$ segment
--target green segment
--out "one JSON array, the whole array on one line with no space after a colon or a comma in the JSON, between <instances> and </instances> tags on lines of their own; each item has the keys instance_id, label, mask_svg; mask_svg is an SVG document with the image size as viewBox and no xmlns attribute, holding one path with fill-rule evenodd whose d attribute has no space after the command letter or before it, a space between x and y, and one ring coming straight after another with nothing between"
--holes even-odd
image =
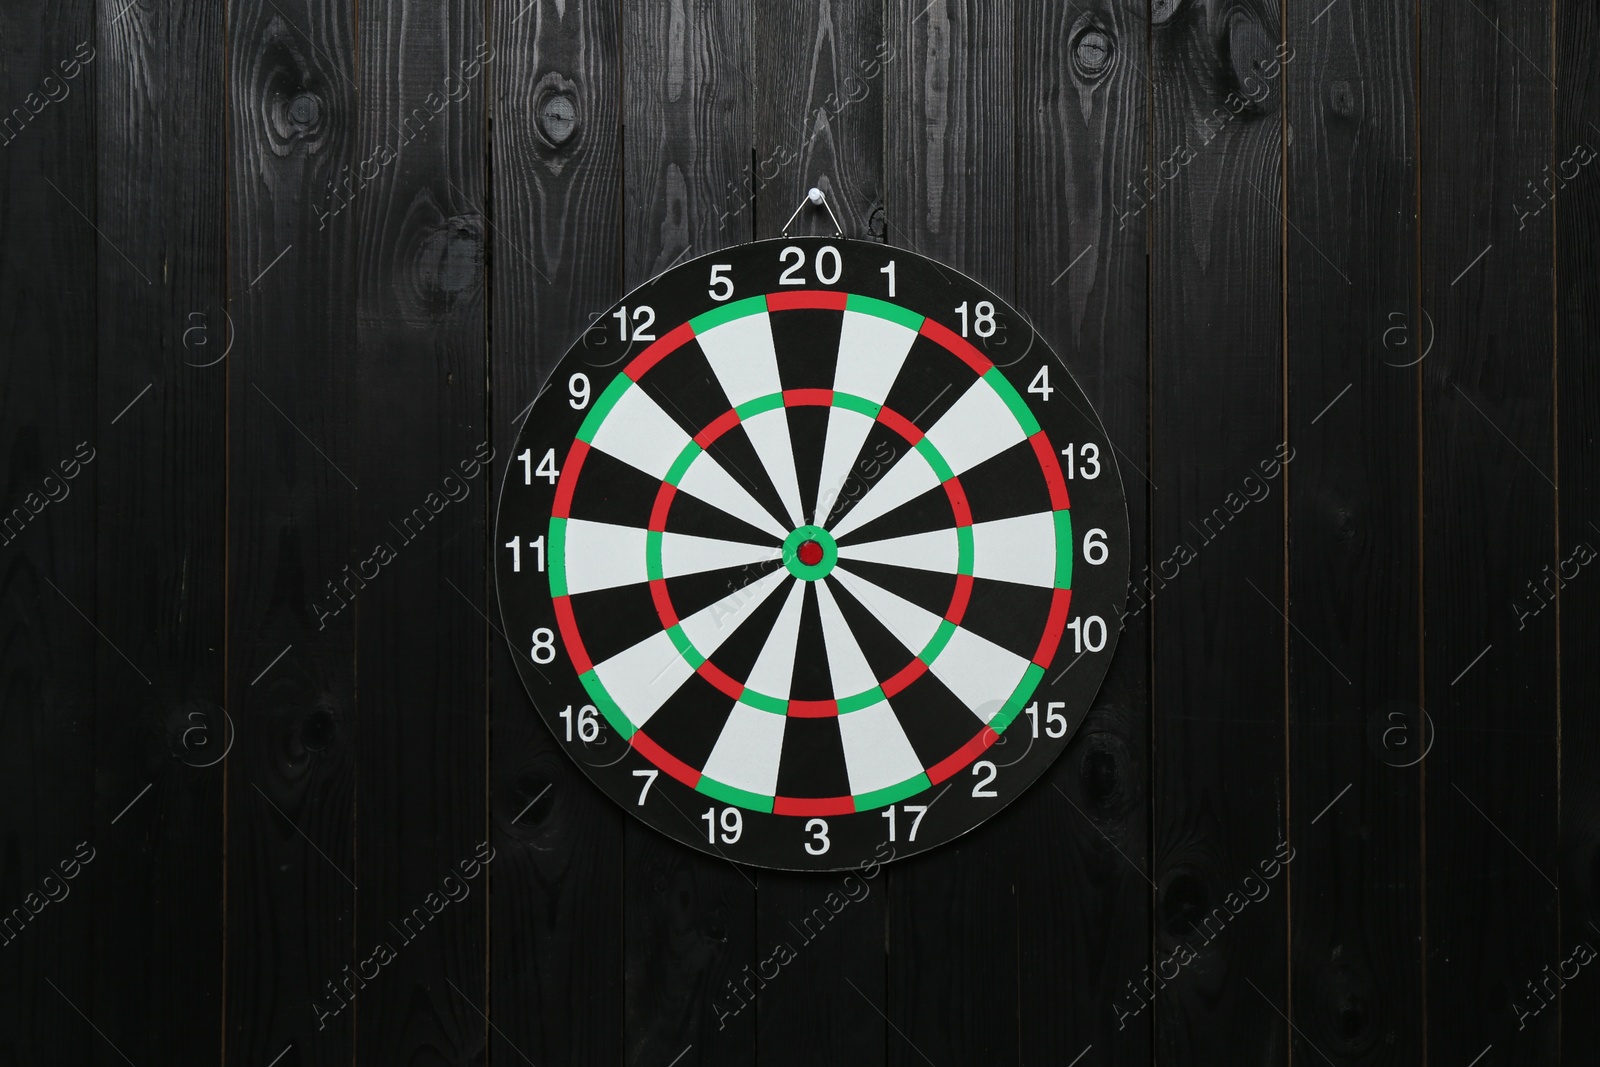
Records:
<instances>
[{"instance_id":1,"label":"green segment","mask_svg":"<svg viewBox=\"0 0 1600 1067\"><path fill-rule=\"evenodd\" d=\"M953 470L927 437L923 437L914 446L933 470L941 482L946 482L955 476Z\"/></svg>"},{"instance_id":2,"label":"green segment","mask_svg":"<svg viewBox=\"0 0 1600 1067\"><path fill-rule=\"evenodd\" d=\"M895 322L914 331L919 331L924 321L924 317L897 305L873 298L852 294L847 297L847 310L859 312Z\"/></svg>"},{"instance_id":3,"label":"green segment","mask_svg":"<svg viewBox=\"0 0 1600 1067\"><path fill-rule=\"evenodd\" d=\"M1057 588L1066 589L1071 588L1074 547L1070 510L1061 510L1054 513L1056 540L1056 567L1055 584Z\"/></svg>"},{"instance_id":4,"label":"green segment","mask_svg":"<svg viewBox=\"0 0 1600 1067\"><path fill-rule=\"evenodd\" d=\"M728 804L769 814L775 805L772 797L766 797L713 780L702 773L695 787L697 791Z\"/></svg>"},{"instance_id":5,"label":"green segment","mask_svg":"<svg viewBox=\"0 0 1600 1067\"><path fill-rule=\"evenodd\" d=\"M736 412L742 422L760 413L782 407L784 403L783 394L779 392L752 399L736 407Z\"/></svg>"},{"instance_id":6,"label":"green segment","mask_svg":"<svg viewBox=\"0 0 1600 1067\"><path fill-rule=\"evenodd\" d=\"M957 573L963 575L973 575L975 555L975 540L972 527L968 526L958 526L956 530L958 541L958 556Z\"/></svg>"},{"instance_id":7,"label":"green segment","mask_svg":"<svg viewBox=\"0 0 1600 1067\"><path fill-rule=\"evenodd\" d=\"M663 533L659 531L647 531L646 553L647 575L648 579L652 581L664 579L663 551Z\"/></svg>"},{"instance_id":8,"label":"green segment","mask_svg":"<svg viewBox=\"0 0 1600 1067\"><path fill-rule=\"evenodd\" d=\"M632 380L620 372L613 379L595 402L589 413L578 430L577 437L587 444L591 443L600 426L621 397L633 384Z\"/></svg>"},{"instance_id":9,"label":"green segment","mask_svg":"<svg viewBox=\"0 0 1600 1067\"><path fill-rule=\"evenodd\" d=\"M631 722L600 681L596 671L592 669L580 676L580 680L593 701L610 725L625 740L630 739L638 730Z\"/></svg>"},{"instance_id":10,"label":"green segment","mask_svg":"<svg viewBox=\"0 0 1600 1067\"><path fill-rule=\"evenodd\" d=\"M756 296L733 302L712 310L692 319L689 324L696 335L701 335L729 321L755 314L764 313L767 309L765 296Z\"/></svg>"},{"instance_id":11,"label":"green segment","mask_svg":"<svg viewBox=\"0 0 1600 1067\"><path fill-rule=\"evenodd\" d=\"M680 453L670 468L664 479L667 483L676 487L687 470L703 451L699 445L691 440Z\"/></svg>"},{"instance_id":12,"label":"green segment","mask_svg":"<svg viewBox=\"0 0 1600 1067\"><path fill-rule=\"evenodd\" d=\"M857 812L867 811L894 803L930 788L931 784L925 773L920 773L906 781L878 790L857 795L853 798Z\"/></svg>"},{"instance_id":13,"label":"green segment","mask_svg":"<svg viewBox=\"0 0 1600 1067\"><path fill-rule=\"evenodd\" d=\"M918 657L926 664L931 666L934 661L942 652L957 629L957 625L947 620L942 620L939 628Z\"/></svg>"},{"instance_id":14,"label":"green segment","mask_svg":"<svg viewBox=\"0 0 1600 1067\"><path fill-rule=\"evenodd\" d=\"M835 391L833 395L833 406L853 410L875 420L881 410L882 405L852 394Z\"/></svg>"},{"instance_id":15,"label":"green segment","mask_svg":"<svg viewBox=\"0 0 1600 1067\"><path fill-rule=\"evenodd\" d=\"M841 715L860 710L883 701L887 699L880 686L837 701L839 711Z\"/></svg>"},{"instance_id":16,"label":"green segment","mask_svg":"<svg viewBox=\"0 0 1600 1067\"><path fill-rule=\"evenodd\" d=\"M788 705L786 700L776 698L745 688L740 698L741 702L762 711L779 715L787 715Z\"/></svg>"},{"instance_id":17,"label":"green segment","mask_svg":"<svg viewBox=\"0 0 1600 1067\"><path fill-rule=\"evenodd\" d=\"M1044 675L1044 668L1036 664L1030 664L1021 681L1003 707L988 724L997 734L1003 733L1020 712Z\"/></svg>"},{"instance_id":18,"label":"green segment","mask_svg":"<svg viewBox=\"0 0 1600 1067\"><path fill-rule=\"evenodd\" d=\"M1040 431L1040 426L1027 405L998 367L993 367L982 376L1007 405L1027 436L1031 437Z\"/></svg>"},{"instance_id":19,"label":"green segment","mask_svg":"<svg viewBox=\"0 0 1600 1067\"><path fill-rule=\"evenodd\" d=\"M697 670L706 662L705 657L700 654L683 629L681 625L675 624L668 629L669 636L683 658L693 670Z\"/></svg>"},{"instance_id":20,"label":"green segment","mask_svg":"<svg viewBox=\"0 0 1600 1067\"><path fill-rule=\"evenodd\" d=\"M566 519L552 517L548 537L548 565L551 594L553 598L567 595L564 564Z\"/></svg>"}]
</instances>

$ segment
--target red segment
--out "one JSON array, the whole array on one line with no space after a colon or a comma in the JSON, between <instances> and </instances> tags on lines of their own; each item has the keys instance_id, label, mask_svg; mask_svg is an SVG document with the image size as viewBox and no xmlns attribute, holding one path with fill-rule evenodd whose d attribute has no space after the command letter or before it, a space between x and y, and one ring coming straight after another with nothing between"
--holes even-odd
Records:
<instances>
[{"instance_id":1,"label":"red segment","mask_svg":"<svg viewBox=\"0 0 1600 1067\"><path fill-rule=\"evenodd\" d=\"M1065 628L1070 605L1071 593L1070 589L1056 589L1047 623L1037 651L1031 662L1042 667L1048 667L1052 661Z\"/></svg>"},{"instance_id":2,"label":"red segment","mask_svg":"<svg viewBox=\"0 0 1600 1067\"><path fill-rule=\"evenodd\" d=\"M691 325L686 321L653 343L628 364L624 371L629 378L636 382L659 362L693 338L694 334Z\"/></svg>"},{"instance_id":3,"label":"red segment","mask_svg":"<svg viewBox=\"0 0 1600 1067\"><path fill-rule=\"evenodd\" d=\"M849 796L826 798L795 798L779 796L774 798L773 813L777 815L796 816L833 816L851 814L855 812L854 799Z\"/></svg>"},{"instance_id":4,"label":"red segment","mask_svg":"<svg viewBox=\"0 0 1600 1067\"><path fill-rule=\"evenodd\" d=\"M943 325L931 319L925 319L919 332L944 347L958 357L980 376L984 374L993 366L992 362L967 341Z\"/></svg>"},{"instance_id":5,"label":"red segment","mask_svg":"<svg viewBox=\"0 0 1600 1067\"><path fill-rule=\"evenodd\" d=\"M663 482L659 490L652 512L648 529L657 532L664 532L668 513L677 491L676 487Z\"/></svg>"},{"instance_id":6,"label":"red segment","mask_svg":"<svg viewBox=\"0 0 1600 1067\"><path fill-rule=\"evenodd\" d=\"M893 697L906 688L927 670L927 665L919 657L911 661L907 666L882 683L881 687L886 697Z\"/></svg>"},{"instance_id":7,"label":"red segment","mask_svg":"<svg viewBox=\"0 0 1600 1067\"><path fill-rule=\"evenodd\" d=\"M956 525L970 527L973 522L968 501L963 488L957 478L952 478L943 484L956 519Z\"/></svg>"},{"instance_id":8,"label":"red segment","mask_svg":"<svg viewBox=\"0 0 1600 1067\"><path fill-rule=\"evenodd\" d=\"M965 744L953 754L927 770L930 784L936 784L949 778L968 765L997 740L999 735L986 725L974 738Z\"/></svg>"},{"instance_id":9,"label":"red segment","mask_svg":"<svg viewBox=\"0 0 1600 1067\"><path fill-rule=\"evenodd\" d=\"M814 567L821 563L825 554L821 545L815 541L805 541L799 547L797 553L800 562L806 567Z\"/></svg>"},{"instance_id":10,"label":"red segment","mask_svg":"<svg viewBox=\"0 0 1600 1067\"><path fill-rule=\"evenodd\" d=\"M564 463L558 483L552 511L552 518L568 518L576 483L584 460L590 449L589 445L581 440L575 438Z\"/></svg>"},{"instance_id":11,"label":"red segment","mask_svg":"<svg viewBox=\"0 0 1600 1067\"><path fill-rule=\"evenodd\" d=\"M695 443L703 449L708 448L712 443L739 423L740 419L736 410L730 409L709 424L694 437Z\"/></svg>"},{"instance_id":12,"label":"red segment","mask_svg":"<svg viewBox=\"0 0 1600 1067\"><path fill-rule=\"evenodd\" d=\"M650 589L653 601L663 626L669 628L676 625L679 621L669 596L665 580L659 579L650 582Z\"/></svg>"},{"instance_id":13,"label":"red segment","mask_svg":"<svg viewBox=\"0 0 1600 1067\"><path fill-rule=\"evenodd\" d=\"M698 674L705 680L722 692L736 700L742 696L745 687L707 659L698 669Z\"/></svg>"},{"instance_id":14,"label":"red segment","mask_svg":"<svg viewBox=\"0 0 1600 1067\"><path fill-rule=\"evenodd\" d=\"M564 645L576 671L580 675L587 673L593 666L585 649L572 612L568 595L553 598L554 609Z\"/></svg>"},{"instance_id":15,"label":"red segment","mask_svg":"<svg viewBox=\"0 0 1600 1067\"><path fill-rule=\"evenodd\" d=\"M923 432L907 419L887 407L883 407L878 412L877 421L885 425L899 434L913 445L919 442L924 436Z\"/></svg>"},{"instance_id":16,"label":"red segment","mask_svg":"<svg viewBox=\"0 0 1600 1067\"><path fill-rule=\"evenodd\" d=\"M945 620L956 624L960 623L968 606L974 582L971 575L962 574L957 576L956 585L949 608L945 616Z\"/></svg>"},{"instance_id":17,"label":"red segment","mask_svg":"<svg viewBox=\"0 0 1600 1067\"><path fill-rule=\"evenodd\" d=\"M831 407L833 403L834 391L830 389L810 388L785 390L783 394L783 402L786 407L795 407L812 406Z\"/></svg>"},{"instance_id":18,"label":"red segment","mask_svg":"<svg viewBox=\"0 0 1600 1067\"><path fill-rule=\"evenodd\" d=\"M846 309L848 297L847 293L821 290L807 290L802 291L767 294L767 302L769 311L816 308L842 311Z\"/></svg>"},{"instance_id":19,"label":"red segment","mask_svg":"<svg viewBox=\"0 0 1600 1067\"><path fill-rule=\"evenodd\" d=\"M690 788L695 788L702 774L675 757L647 736L641 729L633 735L630 741L631 745L638 750L653 764Z\"/></svg>"},{"instance_id":20,"label":"red segment","mask_svg":"<svg viewBox=\"0 0 1600 1067\"><path fill-rule=\"evenodd\" d=\"M1042 430L1029 439L1038 459L1049 488L1053 510L1070 510L1069 494L1062 475L1056 451Z\"/></svg>"},{"instance_id":21,"label":"red segment","mask_svg":"<svg viewBox=\"0 0 1600 1067\"><path fill-rule=\"evenodd\" d=\"M791 699L788 703L788 713L789 717L806 718L822 718L837 717L839 713L837 702L833 700L801 700Z\"/></svg>"}]
</instances>

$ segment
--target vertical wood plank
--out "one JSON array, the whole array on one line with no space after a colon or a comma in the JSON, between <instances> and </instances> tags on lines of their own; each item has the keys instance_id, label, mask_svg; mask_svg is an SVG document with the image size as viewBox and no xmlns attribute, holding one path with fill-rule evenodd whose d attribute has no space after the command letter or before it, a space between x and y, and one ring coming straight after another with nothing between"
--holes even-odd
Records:
<instances>
[{"instance_id":1,"label":"vertical wood plank","mask_svg":"<svg viewBox=\"0 0 1600 1067\"><path fill-rule=\"evenodd\" d=\"M356 232L349 204L356 179L339 169L358 157L354 10L313 0L237 0L228 14L229 143L228 284L237 355L229 360L229 591L228 706L237 728L227 785L226 1062L253 1066L288 1052L300 1064L348 1064L354 1056L354 1002L361 994L355 927L355 567L352 562L359 484L354 480Z\"/></svg>"},{"instance_id":2,"label":"vertical wood plank","mask_svg":"<svg viewBox=\"0 0 1600 1067\"><path fill-rule=\"evenodd\" d=\"M628 132L624 156L624 281L631 288L683 260L742 239L720 224L749 160L753 138L749 0L680 0L666 5L645 0L623 0L624 127ZM700 1064L749 1064L755 1062L755 1012L728 1017L716 1011L744 966L757 959L754 874L686 849L630 819L625 830L624 926L625 930L625 1061L631 1063L678 1062L678 1067Z\"/></svg>"},{"instance_id":3,"label":"vertical wood plank","mask_svg":"<svg viewBox=\"0 0 1600 1067\"><path fill-rule=\"evenodd\" d=\"M1136 186L1124 189L1113 211L1146 216L1151 229L1152 445L1152 569L1136 583L1152 617L1154 746L1154 844L1159 891L1156 918L1155 1061L1283 1063L1287 1055L1287 889L1280 862L1288 853L1286 795L1284 564L1283 393L1281 157L1282 81L1264 76L1281 40L1277 4L1256 0L1238 4L1159 3L1152 6L1153 127L1148 170ZM1249 501L1245 479L1273 476L1277 493L1261 502ZM1183 961L1177 977L1166 980L1160 961Z\"/></svg>"},{"instance_id":4,"label":"vertical wood plank","mask_svg":"<svg viewBox=\"0 0 1600 1067\"><path fill-rule=\"evenodd\" d=\"M356 237L356 384L358 403L352 476L360 486L355 542L346 560L356 572L357 663L376 668L361 672L357 701L356 880L360 885L354 956L366 986L355 1001L357 1061L402 1064L426 1057L461 1063L482 1055L486 1044L486 863L490 863L482 779L486 763L485 618L467 595L483 574L489 445L486 423L483 166L487 42L481 6L371 0L359 6L359 117L351 154L341 161L354 181L345 223Z\"/></svg>"},{"instance_id":5,"label":"vertical wood plank","mask_svg":"<svg viewBox=\"0 0 1600 1067\"><path fill-rule=\"evenodd\" d=\"M1013 293L1016 256L1014 84L1016 11L1011 3L941 0L930 3L894 1L886 7L885 128L886 241L953 265L1008 299ZM1025 843L1026 825L1014 807L958 843L896 865L889 871L889 964L887 1002L879 1006L896 1032L887 1042L888 1063L1013 1063L1019 1061L1019 936L1016 887L1021 867L1034 858Z\"/></svg>"},{"instance_id":6,"label":"vertical wood plank","mask_svg":"<svg viewBox=\"0 0 1600 1067\"><path fill-rule=\"evenodd\" d=\"M491 206L492 289L491 414L495 445L494 493L516 461L512 451L525 412L566 349L620 293L621 129L619 3L615 0L542 0L531 8L522 0L493 4L494 62L490 70L494 173ZM497 610L487 609L497 628L491 642L491 782L495 860L491 875L491 1060L518 1062L520 1052L537 1063L623 1063L622 847L624 814L559 749L519 682Z\"/></svg>"},{"instance_id":7,"label":"vertical wood plank","mask_svg":"<svg viewBox=\"0 0 1600 1067\"><path fill-rule=\"evenodd\" d=\"M1600 305L1600 139L1600 56L1600 12L1593 6L1562 0L1556 8L1554 78L1558 84L1551 172L1534 182L1542 193L1548 184L1554 193L1558 454L1560 555L1551 578L1541 577L1538 584L1557 588L1559 599L1561 831L1559 873L1551 872L1563 888L1559 959L1549 965L1570 974L1572 962L1600 951L1600 775L1600 722L1591 710L1600 706L1600 679L1593 667L1594 638L1600 629L1600 501ZM1600 1045L1600 1014L1590 1010L1595 992L1575 982L1562 996L1560 1048L1569 1058Z\"/></svg>"},{"instance_id":8,"label":"vertical wood plank","mask_svg":"<svg viewBox=\"0 0 1600 1067\"><path fill-rule=\"evenodd\" d=\"M1017 299L1084 389L1113 440L1130 522L1130 578L1140 576L1148 557L1148 395L1146 219L1120 216L1109 207L1146 172L1148 85L1148 4L1116 0L1088 5L1026 5L1018 9L1018 242ZM1019 872L1017 900L1022 974L1020 1028L1022 1064L1064 1063L1092 1046L1095 1063L1149 1064L1152 1016L1131 999L1127 983L1138 986L1150 961L1149 806L1149 617L1131 596L1114 660L1093 708L1061 759L1015 807L1030 831L1053 846L1037 851Z\"/></svg>"},{"instance_id":9,"label":"vertical wood plank","mask_svg":"<svg viewBox=\"0 0 1600 1067\"><path fill-rule=\"evenodd\" d=\"M1429 328L1417 310L1416 209L1415 6L1354 0L1324 13L1299 5L1289 8L1288 59L1282 74L1289 127L1286 211L1291 229L1285 252L1289 425L1297 459L1288 473L1290 566L1291 767L1293 831L1292 985L1297 1059L1325 1054L1345 1063L1401 1065L1423 1062L1422 763L1431 729L1421 710L1419 392Z\"/></svg>"},{"instance_id":10,"label":"vertical wood plank","mask_svg":"<svg viewBox=\"0 0 1600 1067\"><path fill-rule=\"evenodd\" d=\"M98 468L97 624L118 643L97 649L96 776L110 803L97 872L115 891L95 895L96 1023L133 1062L216 1062L221 1048L223 921L223 762L233 732L224 709L227 351L230 332L225 310L223 12L216 4L196 2L149 8L102 7L97 76L98 225L110 254L98 258L99 408L107 421ZM132 673L124 654L150 682Z\"/></svg>"},{"instance_id":11,"label":"vertical wood plank","mask_svg":"<svg viewBox=\"0 0 1600 1067\"><path fill-rule=\"evenodd\" d=\"M90 863L105 844L99 817L123 798L95 789L93 739L98 636L86 618L96 612L95 528L98 460L111 415L100 418L96 402L96 286L98 257L118 255L95 235L95 110L97 41L93 4L40 2L8 5L3 17L0 135L0 340L7 355L0 363L0 752L0 1057L9 1062L89 1062L101 1041L73 1008L95 1014L91 924L97 887L110 887ZM118 684L148 688L127 665Z\"/></svg>"},{"instance_id":12,"label":"vertical wood plank","mask_svg":"<svg viewBox=\"0 0 1600 1067\"><path fill-rule=\"evenodd\" d=\"M882 4L877 0L785 0L754 5L755 152L736 191L727 230L747 232L753 214L755 239L776 238L810 187L823 189L848 238L870 237L881 225L884 61ZM790 945L795 957L758 997L756 1015L759 1064L883 1063L889 1034L878 1008L884 1005L886 880L873 873L806 875L772 871L760 872L754 966L773 956L778 945ZM832 233L826 212L811 208L795 221L794 233ZM835 916L823 906L830 893L850 903ZM805 925L819 907L830 923Z\"/></svg>"},{"instance_id":13,"label":"vertical wood plank","mask_svg":"<svg viewBox=\"0 0 1600 1067\"><path fill-rule=\"evenodd\" d=\"M1515 1004L1539 1004L1525 982L1541 980L1541 968L1565 956L1559 941L1555 856L1559 826L1555 609L1521 620L1513 605L1534 595L1523 583L1542 580L1557 551L1553 443L1552 212L1536 194L1552 155L1551 5L1475 1L1476 10L1424 0L1421 10L1420 160L1422 303L1439 331L1434 353L1424 364L1425 704L1443 727L1427 763L1426 827L1428 1056L1434 1063L1470 1062L1492 1044L1503 1063L1556 1064L1558 1023L1554 1004L1519 1028Z\"/></svg>"}]
</instances>

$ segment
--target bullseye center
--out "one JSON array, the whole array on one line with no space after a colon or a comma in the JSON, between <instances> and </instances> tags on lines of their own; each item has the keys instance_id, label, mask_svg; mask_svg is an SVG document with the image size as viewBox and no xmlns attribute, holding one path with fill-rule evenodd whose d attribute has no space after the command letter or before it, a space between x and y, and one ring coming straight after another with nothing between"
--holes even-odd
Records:
<instances>
[{"instance_id":1,"label":"bullseye center","mask_svg":"<svg viewBox=\"0 0 1600 1067\"><path fill-rule=\"evenodd\" d=\"M838 546L830 533L821 527L809 525L794 529L785 539L782 551L783 560L786 567L793 576L804 581L816 581L828 576L838 559Z\"/></svg>"}]
</instances>

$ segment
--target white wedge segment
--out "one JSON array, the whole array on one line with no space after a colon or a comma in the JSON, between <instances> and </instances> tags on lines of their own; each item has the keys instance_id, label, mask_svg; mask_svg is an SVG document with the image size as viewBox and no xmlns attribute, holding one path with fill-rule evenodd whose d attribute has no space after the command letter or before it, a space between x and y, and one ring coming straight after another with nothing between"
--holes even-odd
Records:
<instances>
[{"instance_id":1,"label":"white wedge segment","mask_svg":"<svg viewBox=\"0 0 1600 1067\"><path fill-rule=\"evenodd\" d=\"M735 591L688 617L680 620L681 627L699 654L709 658L781 584L793 580L786 570L778 569Z\"/></svg>"},{"instance_id":2,"label":"white wedge segment","mask_svg":"<svg viewBox=\"0 0 1600 1067\"><path fill-rule=\"evenodd\" d=\"M705 776L721 783L764 796L775 796L787 717L769 713L736 702L702 771Z\"/></svg>"},{"instance_id":3,"label":"white wedge segment","mask_svg":"<svg viewBox=\"0 0 1600 1067\"><path fill-rule=\"evenodd\" d=\"M630 384L606 415L591 441L591 446L656 478L662 480L691 438L638 384Z\"/></svg>"},{"instance_id":4,"label":"white wedge segment","mask_svg":"<svg viewBox=\"0 0 1600 1067\"><path fill-rule=\"evenodd\" d=\"M986 381L979 378L927 432L927 438L957 476L1027 438L1023 429L1005 402Z\"/></svg>"},{"instance_id":5,"label":"white wedge segment","mask_svg":"<svg viewBox=\"0 0 1600 1067\"><path fill-rule=\"evenodd\" d=\"M566 524L564 565L567 592L574 595L648 581L646 562L646 530L578 519L569 519Z\"/></svg>"},{"instance_id":6,"label":"white wedge segment","mask_svg":"<svg viewBox=\"0 0 1600 1067\"><path fill-rule=\"evenodd\" d=\"M775 624L760 652L745 684L750 689L777 699L788 699L792 686L796 650L803 605L804 583L795 582L789 591Z\"/></svg>"},{"instance_id":7,"label":"white wedge segment","mask_svg":"<svg viewBox=\"0 0 1600 1067\"><path fill-rule=\"evenodd\" d=\"M939 478L921 454L914 449L908 449L907 454L903 455L835 526L831 531L837 539L942 484Z\"/></svg>"},{"instance_id":8,"label":"white wedge segment","mask_svg":"<svg viewBox=\"0 0 1600 1067\"><path fill-rule=\"evenodd\" d=\"M880 702L838 717L838 721L851 793L857 796L901 783L925 771L888 700Z\"/></svg>"},{"instance_id":9,"label":"white wedge segment","mask_svg":"<svg viewBox=\"0 0 1600 1067\"><path fill-rule=\"evenodd\" d=\"M1053 513L1047 512L974 524L974 576L1047 588L1054 587L1056 564L1056 531Z\"/></svg>"},{"instance_id":10,"label":"white wedge segment","mask_svg":"<svg viewBox=\"0 0 1600 1067\"><path fill-rule=\"evenodd\" d=\"M999 712L1021 681L1029 665L1028 661L963 628L957 627L947 644L931 665L930 671L948 688L985 724Z\"/></svg>"},{"instance_id":11,"label":"white wedge segment","mask_svg":"<svg viewBox=\"0 0 1600 1067\"><path fill-rule=\"evenodd\" d=\"M803 523L801 498L794 456L794 450L786 408L781 407L762 412L742 421L743 428L757 455L778 493L792 525L797 527Z\"/></svg>"},{"instance_id":12,"label":"white wedge segment","mask_svg":"<svg viewBox=\"0 0 1600 1067\"><path fill-rule=\"evenodd\" d=\"M875 616L913 655L918 654L926 647L943 621L940 617L857 575L842 566L836 566L831 576L837 577L844 588Z\"/></svg>"},{"instance_id":13,"label":"white wedge segment","mask_svg":"<svg viewBox=\"0 0 1600 1067\"><path fill-rule=\"evenodd\" d=\"M667 631L663 630L612 657L593 668L605 689L634 726L642 728L660 708L694 672L678 650Z\"/></svg>"},{"instance_id":14,"label":"white wedge segment","mask_svg":"<svg viewBox=\"0 0 1600 1067\"><path fill-rule=\"evenodd\" d=\"M781 558L782 547L778 544L764 545L730 541L669 532L662 534L662 564L664 577L673 578L713 570L746 566ZM569 545L574 535L569 533Z\"/></svg>"},{"instance_id":15,"label":"white wedge segment","mask_svg":"<svg viewBox=\"0 0 1600 1067\"><path fill-rule=\"evenodd\" d=\"M814 514L816 523L825 523L834 505L842 495L851 490L850 482L859 457L864 463L871 457L862 457L861 453L871 429L875 424L874 420L859 412L845 408L833 407L829 412L818 491Z\"/></svg>"},{"instance_id":16,"label":"white wedge segment","mask_svg":"<svg viewBox=\"0 0 1600 1067\"><path fill-rule=\"evenodd\" d=\"M959 556L958 534L953 526L928 532L857 544L839 545L839 559L856 560L917 569L947 574L956 574Z\"/></svg>"},{"instance_id":17,"label":"white wedge segment","mask_svg":"<svg viewBox=\"0 0 1600 1067\"><path fill-rule=\"evenodd\" d=\"M875 688L878 681L847 622L844 618L826 582L816 582L815 586L818 596L821 624L835 699L841 699Z\"/></svg>"},{"instance_id":18,"label":"white wedge segment","mask_svg":"<svg viewBox=\"0 0 1600 1067\"><path fill-rule=\"evenodd\" d=\"M781 540L790 532L772 516L710 455L701 452L690 465L677 484L680 490L736 518Z\"/></svg>"},{"instance_id":19,"label":"white wedge segment","mask_svg":"<svg viewBox=\"0 0 1600 1067\"><path fill-rule=\"evenodd\" d=\"M877 316L847 310L843 317L834 390L860 396L880 405L885 401L918 335L908 327Z\"/></svg>"}]
</instances>

